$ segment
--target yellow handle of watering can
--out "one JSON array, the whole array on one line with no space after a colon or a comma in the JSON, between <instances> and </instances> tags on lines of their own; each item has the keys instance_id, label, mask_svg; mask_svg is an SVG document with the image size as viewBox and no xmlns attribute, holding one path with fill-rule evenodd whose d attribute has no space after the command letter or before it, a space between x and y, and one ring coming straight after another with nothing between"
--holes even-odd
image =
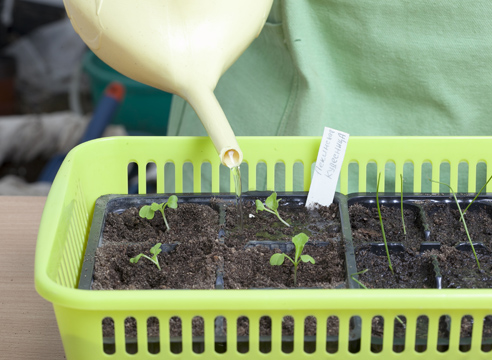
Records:
<instances>
[{"instance_id":1,"label":"yellow handle of watering can","mask_svg":"<svg viewBox=\"0 0 492 360\"><path fill-rule=\"evenodd\" d=\"M143 1L127 0L64 0L65 6L74 28L84 41L99 58L121 73L137 81L180 96L187 100L197 113L214 144L223 164L232 167L238 165L242 160L242 154L229 123L213 93L219 79L258 35L264 24L274 0L147 0Z\"/></svg>"}]
</instances>

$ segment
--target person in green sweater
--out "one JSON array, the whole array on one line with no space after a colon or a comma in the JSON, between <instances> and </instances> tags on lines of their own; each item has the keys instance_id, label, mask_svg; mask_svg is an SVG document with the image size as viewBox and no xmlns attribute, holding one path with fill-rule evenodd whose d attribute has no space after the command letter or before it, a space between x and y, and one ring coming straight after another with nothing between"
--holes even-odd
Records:
<instances>
[{"instance_id":1,"label":"person in green sweater","mask_svg":"<svg viewBox=\"0 0 492 360\"><path fill-rule=\"evenodd\" d=\"M457 0L423 1L398 0L394 1L298 0L275 0L267 22L260 35L220 80L215 91L236 136L272 135L277 136L298 135L321 136L325 126L356 135L487 135L491 133L492 101L492 4L484 0L465 2ZM168 128L168 135L206 136L206 132L192 108L181 98L174 96Z\"/></svg>"}]
</instances>

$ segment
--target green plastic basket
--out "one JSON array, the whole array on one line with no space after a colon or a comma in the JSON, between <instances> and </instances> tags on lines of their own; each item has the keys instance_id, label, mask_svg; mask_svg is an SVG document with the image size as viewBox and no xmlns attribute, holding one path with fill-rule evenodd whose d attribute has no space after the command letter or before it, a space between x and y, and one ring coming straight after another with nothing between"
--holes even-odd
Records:
<instances>
[{"instance_id":1,"label":"green plastic basket","mask_svg":"<svg viewBox=\"0 0 492 360\"><path fill-rule=\"evenodd\" d=\"M376 357L387 359L491 359L492 353L481 349L483 318L492 315L492 290L253 290L91 291L76 289L96 198L106 194L126 194L128 190L128 168L130 163L137 163L139 193L145 193L147 163L155 163L157 176L157 192L164 192L166 174L173 174L176 193L182 192L184 178L182 168L193 167L192 186L197 193L201 191L201 173L207 173L212 182L211 191L218 192L220 179L224 172L212 143L208 138L180 137L122 137L95 140L78 146L67 156L54 182L46 203L39 230L35 264L36 291L53 304L67 359L153 359L157 358L256 359L261 357L303 359L326 357L366 359ZM487 150L491 148L492 137L352 137L349 141L339 183L341 192L365 191L375 183L377 173L382 170L387 191L400 191L400 183L390 180L402 172L413 188L404 190L419 192L426 186L423 177L429 175L436 179L449 179L452 187L474 192L482 179L490 175L488 165L492 158ZM280 183L282 190L291 191L299 179L305 191L309 187L312 165L316 158L320 141L320 137L238 137L247 168L244 174L249 190L256 190L257 175L264 171L267 175L266 188L271 191ZM371 346L371 320L376 315L392 320L397 316L404 316L408 319L403 353L395 353L393 349L393 321L385 321L382 351L375 353ZM148 317L157 317L161 323L159 355L149 353L146 326ZM248 317L250 325L248 353L237 352L236 319L241 316ZM107 317L114 319L115 335L115 354L104 354L101 323ZM307 316L315 316L318 324L314 353L306 353L304 347L304 321ZM268 354L261 353L258 323L262 316L270 316L272 324L271 348ZM339 318L339 332L336 354L327 353L326 321L331 315ZM124 324L127 317L136 318L138 355L127 354ZM293 352L283 353L281 327L285 315L294 318ZM181 353L173 354L168 324L172 316L182 319ZM191 321L198 316L204 319L203 353L194 353ZM466 314L475 318L470 345L465 350L460 347L460 321ZM214 321L222 316L227 320L226 348L219 352L215 345ZM416 321L423 314L429 319L427 344L423 353L416 342ZM439 347L437 329L441 315L451 319L449 345ZM349 335L349 323L354 316L361 320L360 344L354 354ZM439 193L439 184L431 184L428 190ZM175 171L169 172L169 163Z\"/></svg>"}]
</instances>

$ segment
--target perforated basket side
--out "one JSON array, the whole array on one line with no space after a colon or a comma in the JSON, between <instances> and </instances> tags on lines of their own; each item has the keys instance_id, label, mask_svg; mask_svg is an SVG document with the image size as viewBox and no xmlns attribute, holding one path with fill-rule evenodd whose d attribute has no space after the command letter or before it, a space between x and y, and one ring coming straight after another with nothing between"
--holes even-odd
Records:
<instances>
[{"instance_id":1,"label":"perforated basket side","mask_svg":"<svg viewBox=\"0 0 492 360\"><path fill-rule=\"evenodd\" d=\"M380 191L393 192L401 192L401 184L399 174L404 176L404 192L427 193L435 193L442 192L449 193L449 189L436 183L431 183L429 179L437 180L447 183L456 191L472 193L478 191L492 173L492 169L487 167L491 160L491 154L486 150L492 141L490 137L352 137L349 141L340 179L341 192L345 194L355 192L375 191L378 173L381 172L382 184Z\"/></svg>"}]
</instances>

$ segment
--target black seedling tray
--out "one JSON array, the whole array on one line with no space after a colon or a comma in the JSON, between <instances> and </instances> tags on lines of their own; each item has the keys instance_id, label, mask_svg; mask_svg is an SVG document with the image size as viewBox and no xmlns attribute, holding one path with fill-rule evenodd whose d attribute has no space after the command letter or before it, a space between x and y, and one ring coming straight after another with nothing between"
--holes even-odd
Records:
<instances>
[{"instance_id":1,"label":"black seedling tray","mask_svg":"<svg viewBox=\"0 0 492 360\"><path fill-rule=\"evenodd\" d=\"M106 195L97 200L79 285L81 289L91 289L95 250L102 244L101 238L103 227L107 214L112 212L120 213L131 207L138 207L155 202L164 202L169 196L159 195ZM348 197L337 193L334 201L339 205L341 228L341 240L344 241L346 261L346 287L352 289L360 289L359 285L349 276L357 272L348 207L353 204L358 203L367 207L376 207L375 194L353 194ZM430 196L419 194L404 194L404 208L414 211L422 221L425 241L420 248L420 252L433 249L439 249L440 244L428 241L432 239L430 227L425 225L427 221L427 215L420 203L425 200L440 203L445 203L455 207L454 198L447 196ZM213 194L178 194L179 203L197 203L215 207L219 213L220 229L218 235L219 240L223 241L227 234L225 230L226 207L235 203L235 196L230 194L225 195ZM296 208L304 207L307 197L307 193L279 193L277 197L283 199L281 205ZM260 241L252 239L247 242L247 247L262 245L273 249L277 248L284 252L294 251L294 245L287 241ZM356 351L360 343L360 321L356 319L351 325L349 346ZM226 340L223 321L220 317L216 319L215 330L216 347L226 346ZM379 199L381 205L400 208L400 194L380 194ZM257 199L264 201L272 192L253 192L243 194L243 202L253 202ZM368 243L363 246L369 246L374 254L385 255L384 243ZM217 291L224 289L223 272L223 267L219 265L215 287ZM481 205L489 207L488 211L492 214L491 202L488 198L480 197L473 206ZM395 254L405 250L401 243L389 243L390 252ZM203 337L193 337L194 345L199 352L203 344ZM267 347L271 344L271 336L261 336L260 345ZM165 244L161 246L164 252L171 252L178 244ZM473 197L469 196L459 196L460 204L466 204L472 201ZM172 338L170 344L178 349L181 345L181 338ZM457 246L459 250L470 251L470 244L464 243ZM315 337L305 336L305 344L316 343ZM404 338L394 338L394 345L404 345ZM426 338L417 338L415 344L425 346ZM337 344L338 338L328 336L326 341L333 344ZM449 339L439 339L439 346L448 346ZM293 341L290 336L282 336L286 346ZM383 339L373 336L372 343L377 346ZM238 346L244 342L247 348L247 336L243 339L238 337ZM305 244L307 247L316 246L324 246L322 242ZM436 266L436 284L439 284L439 272ZM476 243L475 248L483 248L484 244ZM469 338L464 338L459 341L465 345ZM214 201L213 206L210 201L213 197L222 201ZM110 344L114 339L105 339L104 342Z\"/></svg>"},{"instance_id":2,"label":"black seedling tray","mask_svg":"<svg viewBox=\"0 0 492 360\"><path fill-rule=\"evenodd\" d=\"M97 248L103 245L102 235L106 218L109 213L121 213L132 207L140 207L155 202L160 203L167 201L168 195L105 195L96 201L92 224L86 249L84 261L78 288L91 290L94 269L95 255ZM221 227L218 234L219 241L223 241L226 234L224 229L226 206L235 204L235 195L203 194L199 195L189 194L177 194L179 203L193 203L218 207L219 219ZM286 206L296 208L304 207L307 197L307 192L300 193L278 193L278 198L282 199L281 206ZM269 241L256 241L252 240L247 243L246 247L257 246L265 246L272 249L278 248L285 253L294 250L293 242ZM343 239L343 235L349 228L347 215L342 213L347 210L343 205L345 196L337 194L334 201L339 204L340 218L342 226L340 230L340 239ZM215 322L215 347L225 346L226 342L223 319L218 317ZM252 192L243 194L243 202L252 201L259 199L264 201L272 192ZM351 272L355 267L352 246L350 240L346 244L346 268ZM218 265L215 289L219 291L224 289L223 266ZM203 337L198 336L193 338L193 347L198 353L203 346ZM271 336L260 336L260 346L266 347L271 346ZM161 248L163 252L172 252L179 244L162 244ZM181 343L181 338L171 338L171 346L178 351ZM104 338L104 345L110 348L114 345L114 338ZM306 336L306 344L316 344L316 336ZM287 344L293 343L293 336L282 336L283 341ZM315 244L308 243L305 247L320 246L326 246L327 243L319 242ZM338 342L338 337L328 336L327 343L334 343ZM347 287L355 288L356 284L347 276ZM130 354L133 341L136 347L136 340L128 339L127 344ZM247 343L247 336L243 339L238 337L238 347L242 342ZM211 205L211 197L222 201L217 201ZM351 334L351 342L356 336ZM158 343L159 339L157 337L154 342ZM150 344L153 338L148 338Z\"/></svg>"},{"instance_id":3,"label":"black seedling tray","mask_svg":"<svg viewBox=\"0 0 492 360\"><path fill-rule=\"evenodd\" d=\"M339 239L345 243L345 254L346 288L358 288L358 285L347 275L356 272L355 260L351 237L349 219L346 204L346 196L336 192L333 203L338 204L339 208L339 217L341 226ZM278 194L277 198L282 200L280 206L286 206L292 209L299 209L304 208L307 200L308 192L284 192ZM279 248L282 252L287 252L291 251L295 248L292 242L286 241L266 240L246 239L247 246L263 245L273 249ZM320 217L318 219L314 218L309 219L318 221L309 225L313 226L308 226L304 229L310 231L310 241L305 245L308 247L318 244L327 244L316 240L317 228L322 228L326 221ZM249 202L253 205L257 199L264 201L272 192L265 192L253 191L242 194L242 200L244 204Z\"/></svg>"},{"instance_id":4,"label":"black seedling tray","mask_svg":"<svg viewBox=\"0 0 492 360\"><path fill-rule=\"evenodd\" d=\"M422 226L422 229L425 240L420 246L420 254L432 250L440 250L441 246L440 242L432 242L433 235L431 228L428 223L428 219L430 214L422 205L424 201L439 204L447 204L452 209L457 209L457 205L452 195L403 194L403 203L404 209L410 209L417 215ZM368 208L376 208L376 193L358 193L347 196L347 208L356 203ZM384 193L379 195L379 200L380 206L393 207L400 209L401 203L401 194L390 194ZM491 198L486 196L480 196L473 204L468 211L474 211L478 206L485 207L488 213L492 215L492 206ZM361 244L357 248L368 247L373 254L380 256L386 256L385 244L381 243L373 243ZM437 259L431 260L435 274L436 289L440 289L442 279ZM400 243L392 243L388 242L388 249L391 254L397 254L405 251L404 245ZM462 195L457 194L457 198L462 210L474 199L474 196ZM464 242L455 246L458 250L463 251L472 252L470 244ZM394 337L393 342L394 346L404 346L405 342L405 337L400 338ZM427 334L424 338L417 337L415 340L417 346L425 346L427 342ZM449 344L449 338L438 338L438 345L446 348ZM382 338L376 336L372 336L371 343L376 346L382 345ZM490 252L482 243L474 242L473 244L476 250L486 251ZM460 344L465 346L470 344L470 338L460 338ZM449 324L447 326L449 332Z\"/></svg>"},{"instance_id":5,"label":"black seedling tray","mask_svg":"<svg viewBox=\"0 0 492 360\"><path fill-rule=\"evenodd\" d=\"M97 248L103 245L103 234L105 221L109 213L122 213L129 208L136 207L138 208L145 205L149 205L154 202L161 203L167 201L169 196L159 195L105 195L100 197L96 202L90 231L80 278L78 288L83 289L90 290L92 285L95 259L95 255ZM210 194L191 195L189 194L178 194L178 204L183 203L193 203L212 206L211 201L214 195ZM176 244L163 244L161 248L163 252L171 252L176 246ZM223 224L225 219L223 209L216 209L219 210L221 224ZM230 195L225 195L220 198L230 201L234 201L234 197ZM223 231L217 236L223 236Z\"/></svg>"},{"instance_id":6,"label":"black seedling tray","mask_svg":"<svg viewBox=\"0 0 492 360\"><path fill-rule=\"evenodd\" d=\"M79 282L79 289L90 289L92 284L92 280L94 268L95 254L98 247L102 246L103 241L102 236L107 215L110 213L121 213L130 208L135 207L139 208L144 205L148 205L154 202L161 203L167 200L168 195L106 195L101 197L96 201L92 223L88 241L85 253L84 263ZM210 193L197 195L193 194L177 194L178 198L178 203L192 203L206 205L213 207L218 207L220 227L217 239L222 240L226 234L224 227L226 206L235 204L235 196L228 194L224 195L220 194L211 194ZM295 209L304 207L307 197L307 193L303 192L278 193L278 198L282 199L281 206L284 206ZM253 202L257 199L264 201L272 192L247 192L242 196L243 202ZM342 227L349 228L347 217L342 214L343 207L339 205ZM163 252L170 252L175 248L176 244L163 244L161 248ZM341 201L342 195L336 194L334 201L340 205ZM286 249L281 251L289 251L295 245L286 243ZM216 202L212 206L211 199L213 198L219 199L224 202ZM347 259L347 265L353 267L354 263L350 259ZM340 229L340 238L343 238L343 230ZM249 243L253 244L256 240L251 240ZM262 241L263 246L269 243ZM308 242L307 246L312 245ZM220 280L218 283L220 288ZM349 284L353 285L349 280ZM352 255L347 255L348 258Z\"/></svg>"}]
</instances>

